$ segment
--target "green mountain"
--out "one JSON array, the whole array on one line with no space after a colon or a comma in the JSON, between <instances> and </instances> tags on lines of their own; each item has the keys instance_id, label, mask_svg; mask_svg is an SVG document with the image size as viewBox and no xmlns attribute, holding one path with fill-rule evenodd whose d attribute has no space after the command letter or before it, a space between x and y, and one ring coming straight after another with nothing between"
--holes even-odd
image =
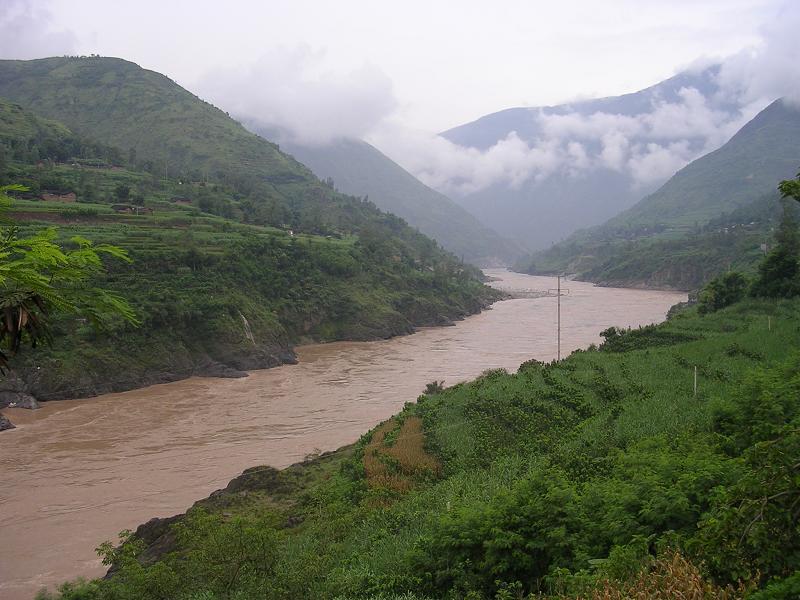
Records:
<instances>
[{"instance_id":1,"label":"green mountain","mask_svg":"<svg viewBox=\"0 0 800 600\"><path fill-rule=\"evenodd\" d=\"M62 122L75 133L121 149L137 163L146 163L158 173L199 180L208 177L217 180L252 177L270 184L276 193L287 196L294 191L290 183L312 184L316 181L310 171L279 150L277 146L249 132L223 112L190 93L165 76L121 59L97 57L61 57L27 61L9 60L0 61L0 96L18 103L41 116Z\"/></svg>"},{"instance_id":2,"label":"green mountain","mask_svg":"<svg viewBox=\"0 0 800 600\"><path fill-rule=\"evenodd\" d=\"M336 188L344 193L359 196L365 195L381 209L398 215L425 234L435 239L446 249L474 264L495 266L510 264L525 251L515 243L504 239L498 234L480 223L476 218L449 198L427 186L368 143L353 139L341 139L322 146L310 146L283 142L282 147L312 169L320 179L332 179Z\"/></svg>"},{"instance_id":3,"label":"green mountain","mask_svg":"<svg viewBox=\"0 0 800 600\"><path fill-rule=\"evenodd\" d=\"M794 176L800 164L800 109L777 99L757 115L720 148L694 161L679 171L655 192L607 222L601 229L625 228L651 225L675 228L703 224L724 212L730 212L748 203L757 197L775 189L776 182Z\"/></svg>"},{"instance_id":4,"label":"green mountain","mask_svg":"<svg viewBox=\"0 0 800 600\"><path fill-rule=\"evenodd\" d=\"M28 143L33 140L37 140L46 144L59 143L63 140L72 136L71 131L57 122L43 119L25 110L20 106L0 99L0 141L5 146L10 147L18 143Z\"/></svg>"},{"instance_id":5,"label":"green mountain","mask_svg":"<svg viewBox=\"0 0 800 600\"><path fill-rule=\"evenodd\" d=\"M761 252L760 245L769 241L780 212L775 182L794 177L800 163L800 110L778 99L748 123L722 147L690 163L655 192L601 226L577 232L564 241L519 262L515 268L528 273L568 272L584 279L608 285L641 285L695 290L716 273L727 268L752 269Z\"/></svg>"},{"instance_id":6,"label":"green mountain","mask_svg":"<svg viewBox=\"0 0 800 600\"><path fill-rule=\"evenodd\" d=\"M45 91L62 68L108 94L111 85L137 115L119 110L104 99L93 104L80 83L61 72L68 125L50 120L62 102L41 90L33 104L52 106L46 119L14 103L0 100L0 184L19 183L30 189L16 198L12 215L26 234L55 224L65 245L75 235L120 246L128 251L134 263L108 262L108 274L98 283L129 298L143 323L138 329L126 325L100 336L79 319L57 321L54 345L24 352L11 364L17 374L0 382L0 407L26 393L45 400L81 396L182 378L195 374L241 376L243 370L266 367L293 360L292 345L305 340L374 339L413 332L414 326L444 324L480 310L499 296L481 283L481 274L396 217L378 210L373 204L336 192L275 146L249 132L162 77L116 59L55 59L42 61L0 63L0 72L13 71L18 89L34 89L20 72L30 69ZM160 142L167 148L187 147L185 178L150 171L146 151ZM252 146L262 159L216 179L214 170L193 180L191 170L237 154L236 139ZM119 119L124 128L137 119L146 125L135 154L112 146L115 136L109 122ZM234 136L230 145L219 139L207 150L198 142L204 114ZM157 128L166 114L181 115L163 131ZM183 111L168 107L169 98L184 98ZM91 131L106 132L102 143L90 139ZM106 75L89 78L83 64ZM160 101L153 97L163 88L168 91ZM136 93L127 88L126 79L132 79ZM151 116L147 106L161 107Z\"/></svg>"},{"instance_id":7,"label":"green mountain","mask_svg":"<svg viewBox=\"0 0 800 600\"><path fill-rule=\"evenodd\" d=\"M190 181L211 180L233 184L242 195L256 197L261 207L251 207L246 201L239 205L242 220L275 224L286 222L296 228L302 224L291 220L293 212L317 213L305 216L307 220L333 218L328 205L324 215L318 212L320 198L329 195L329 190L305 166L262 137L252 133L218 109L196 97L165 76L120 59L93 57L85 58L53 58L29 61L0 61L0 94L43 116L61 121L76 133L122 150L127 162L159 175ZM362 197L367 195L379 208L397 214L459 256L472 262L508 264L522 253L519 247L501 238L447 198L430 189L368 144L356 141L343 141L327 150L292 146L291 151L308 162L321 178L332 177L341 192Z\"/></svg>"}]
</instances>

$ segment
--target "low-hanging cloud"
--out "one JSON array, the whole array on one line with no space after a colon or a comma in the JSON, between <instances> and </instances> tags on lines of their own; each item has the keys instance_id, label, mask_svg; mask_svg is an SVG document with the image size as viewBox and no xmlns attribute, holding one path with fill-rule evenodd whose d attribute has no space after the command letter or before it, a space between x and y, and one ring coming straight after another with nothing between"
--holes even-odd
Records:
<instances>
[{"instance_id":1,"label":"low-hanging cloud","mask_svg":"<svg viewBox=\"0 0 800 600\"><path fill-rule=\"evenodd\" d=\"M527 182L539 182L555 174L566 177L580 177L600 168L628 174L634 186L648 186L664 180L693 159L719 147L763 107L756 103L731 112L715 108L711 99L704 97L696 88L680 88L677 102L654 101L649 112L636 115L624 115L601 112L554 114L532 109L530 117L536 123L538 134L534 140L524 140L514 131L485 150L460 146L442 137L389 126L374 132L370 139L428 185L450 195L465 196L494 185L502 185L516 188Z\"/></svg>"},{"instance_id":2,"label":"low-hanging cloud","mask_svg":"<svg viewBox=\"0 0 800 600\"><path fill-rule=\"evenodd\" d=\"M52 15L45 2L35 2L31 0L3 0L0 4L0 58L9 59L29 59L74 53L77 43L76 35L70 30L54 30Z\"/></svg>"},{"instance_id":3,"label":"low-hanging cloud","mask_svg":"<svg viewBox=\"0 0 800 600\"><path fill-rule=\"evenodd\" d=\"M197 86L200 94L244 121L274 129L294 142L309 145L322 145L339 138L361 138L394 110L396 103L390 79L376 67L367 65L345 72L330 72L325 69L325 53L306 46L275 48L250 65L238 69L228 67L210 72Z\"/></svg>"}]
</instances>

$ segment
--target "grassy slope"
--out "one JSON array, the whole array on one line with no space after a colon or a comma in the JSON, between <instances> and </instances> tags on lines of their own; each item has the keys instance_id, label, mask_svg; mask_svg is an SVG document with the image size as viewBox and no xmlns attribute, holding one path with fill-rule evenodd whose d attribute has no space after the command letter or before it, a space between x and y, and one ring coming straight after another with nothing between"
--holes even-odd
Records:
<instances>
[{"instance_id":1,"label":"grassy slope","mask_svg":"<svg viewBox=\"0 0 800 600\"><path fill-rule=\"evenodd\" d=\"M800 304L796 301L748 301L704 318L689 310L663 325L622 336L603 350L577 352L558 364L525 363L515 376L498 370L409 404L390 427L382 425L346 452L279 473L261 467L233 481L229 489L202 504L212 516L193 511L177 544L166 523L150 523L139 531L148 546L147 560L162 559L147 570L119 554L116 559L127 565L115 581L89 585L98 598L117 598L122 591L150 599L156 580L190 594L205 589L213 599L235 590L268 598L400 598L462 596L472 590L476 598L494 597L495 591L519 581L520 591L575 592L595 574L623 577L636 571L648 549L677 544L721 581L755 574L786 575L798 567L796 531L754 530L735 545L757 505L741 501L751 485L783 490L747 447L755 441L778 435L761 450L796 439L780 427L798 411L789 400L798 389L798 355L786 351L800 348ZM259 576L242 575L225 593L225 539L238 531L252 541L270 535L270 561L252 566ZM387 456L394 446L436 468L416 470L385 458L407 485L373 485L367 460L377 431ZM425 438L404 436L400 423L421 417ZM188 563L166 553L179 547L195 549ZM700 375L697 396L691 391L694 366ZM751 397L763 409L744 408Z\"/></svg>"},{"instance_id":2,"label":"grassy slope","mask_svg":"<svg viewBox=\"0 0 800 600\"><path fill-rule=\"evenodd\" d=\"M751 268L759 246L768 237L774 224L777 204L773 199L776 182L793 176L800 162L800 111L777 101L760 113L721 148L691 163L674 176L656 192L600 227L576 233L565 241L518 263L517 269L533 273L567 271L589 280L614 285L645 285L694 289L702 285L709 277L730 265ZM724 235L724 226L736 226ZM765 210L757 206L772 203ZM706 227L714 220L717 226Z\"/></svg>"},{"instance_id":3,"label":"grassy slope","mask_svg":"<svg viewBox=\"0 0 800 600\"><path fill-rule=\"evenodd\" d=\"M477 219L450 199L426 186L372 146L359 140L341 140L322 147L287 145L286 149L314 171L321 178L333 178L336 188L346 193L361 196L366 195L382 209L396 214L438 241L448 250L474 264L507 264L519 257L522 249L481 224Z\"/></svg>"},{"instance_id":4,"label":"grassy slope","mask_svg":"<svg viewBox=\"0 0 800 600\"><path fill-rule=\"evenodd\" d=\"M62 139L71 135L70 131L60 123L43 119L27 111L20 106L0 99L0 138L6 143L11 143L16 140L22 139L49 138Z\"/></svg>"},{"instance_id":5,"label":"grassy slope","mask_svg":"<svg viewBox=\"0 0 800 600\"><path fill-rule=\"evenodd\" d=\"M771 246L782 208L777 195L768 195L757 199L750 204L712 220L702 227L678 232L670 231L655 235L631 235L629 239L615 237L609 234L600 239L573 240L556 246L549 251L536 256L533 262L523 262L518 265L519 269L531 272L567 272L576 274L579 278L605 285L624 287L644 287L696 290L718 273L731 269L752 274L763 255L761 245L766 242ZM789 203L789 209L798 214L798 208Z\"/></svg>"},{"instance_id":6,"label":"grassy slope","mask_svg":"<svg viewBox=\"0 0 800 600\"><path fill-rule=\"evenodd\" d=\"M309 170L278 150L277 146L249 132L218 109L204 102L163 75L143 69L131 62L112 58L50 58L30 61L0 61L0 96L13 100L39 115L62 122L74 132L121 149L125 153L134 148L139 160L151 160L163 174L165 161L170 172L177 174L194 170L206 171L216 180L233 173L243 173L263 177L274 184L279 191L290 182L312 183L315 179Z\"/></svg>"},{"instance_id":7,"label":"grassy slope","mask_svg":"<svg viewBox=\"0 0 800 600\"><path fill-rule=\"evenodd\" d=\"M66 244L73 234L118 245L131 252L132 266L109 262L109 276L101 283L130 299L143 322L140 328L125 327L100 337L78 320L62 321L53 347L26 352L14 365L23 382L11 382L42 399L82 396L200 374L234 374L235 370L265 367L292 360L290 345L300 340L373 339L408 333L416 326L442 324L478 311L496 296L478 281L478 271L465 266L400 220L358 200L327 191L333 206L327 217L341 216L328 235L292 234L280 228L242 223L199 211L199 206L234 208L240 196L233 185L192 183L159 179L146 172L119 167L92 168L63 158L69 152L116 152L79 140L64 126L41 119L8 102L0 101L0 183L23 183L36 193L52 190L77 192L79 202L65 203L19 199L13 210L25 234L56 223ZM116 213L111 205L134 201L153 211L139 215ZM174 196L193 197L194 206L181 206L170 201ZM118 198L118 188L128 189L128 200ZM49 156L62 157L63 163L54 162Z\"/></svg>"}]
</instances>

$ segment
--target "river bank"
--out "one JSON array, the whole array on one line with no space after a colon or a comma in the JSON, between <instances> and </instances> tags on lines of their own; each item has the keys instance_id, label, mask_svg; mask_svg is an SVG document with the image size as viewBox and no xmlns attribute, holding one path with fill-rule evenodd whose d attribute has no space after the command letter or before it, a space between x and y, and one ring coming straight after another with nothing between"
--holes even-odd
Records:
<instances>
[{"instance_id":1,"label":"river bank","mask_svg":"<svg viewBox=\"0 0 800 600\"><path fill-rule=\"evenodd\" d=\"M246 379L196 378L83 400L47 401L40 410L6 409L18 428L0 435L0 466L5 474L0 525L0 596L14 600L30 599L37 589L78 575L99 576L104 570L93 550L102 541L159 515L174 515L215 490L226 486L230 479L256 463L283 469L310 454L345 446L416 398L429 381L444 380L447 385L473 378L488 368L514 369L528 359L551 360L557 353L555 298L527 298L501 302L448 328L422 328L415 335L371 342L337 342L297 347L299 364L252 372ZM569 295L562 298L562 353L600 342L599 331L613 325L626 327L661 321L674 303L686 298L681 294L596 287L586 283L568 282ZM488 270L498 287L547 290L555 287L555 279Z\"/></svg>"},{"instance_id":2,"label":"river bank","mask_svg":"<svg viewBox=\"0 0 800 600\"><path fill-rule=\"evenodd\" d=\"M402 319L389 319L384 322L350 331L346 329L328 338L311 330L300 335L271 337L258 343L253 339L241 344L223 344L212 353L191 351L179 345L171 352L160 352L168 359L138 366L133 363L125 372L103 369L85 369L67 381L54 377L47 365L43 368L38 364L39 360L28 357L22 362L16 361L13 369L0 380L0 409L9 408L39 409L39 401L78 399L144 388L153 385L175 382L193 377L216 378L246 378L249 371L265 369L297 363L296 346L335 341L376 341L412 334L422 327L450 326L456 322L487 309L504 295L487 289L485 293L478 295L467 302L433 310L428 306L423 310L406 309ZM11 421L0 413L0 431L13 428Z\"/></svg>"}]
</instances>

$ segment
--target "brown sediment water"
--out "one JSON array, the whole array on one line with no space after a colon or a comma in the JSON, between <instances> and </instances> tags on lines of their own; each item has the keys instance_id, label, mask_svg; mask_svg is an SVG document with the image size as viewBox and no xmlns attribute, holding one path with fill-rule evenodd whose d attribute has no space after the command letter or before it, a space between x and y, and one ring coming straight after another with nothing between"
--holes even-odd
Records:
<instances>
[{"instance_id":1,"label":"brown sediment water","mask_svg":"<svg viewBox=\"0 0 800 600\"><path fill-rule=\"evenodd\" d=\"M556 297L534 297L557 286L554 278L528 276L501 270L488 270L495 286L527 297L499 302L493 308L447 328L427 328L409 336L374 342L339 342L298 347L299 364L254 372L244 379L197 378L88 399L44 403L40 410L8 409L4 412L18 428L0 433L0 599L29 600L40 589L78 576L95 577L105 572L93 549L100 543L155 516L174 515L226 483L244 469L261 463L283 468L318 450L331 450L350 442L415 399L429 381L444 380L448 386L476 376L486 369L503 367L511 371L528 359L551 360L556 356ZM562 354L599 341L599 332L610 326L637 326L663 320L669 307L686 298L681 293L597 287L573 281L564 283L570 294L562 297Z\"/></svg>"}]
</instances>

